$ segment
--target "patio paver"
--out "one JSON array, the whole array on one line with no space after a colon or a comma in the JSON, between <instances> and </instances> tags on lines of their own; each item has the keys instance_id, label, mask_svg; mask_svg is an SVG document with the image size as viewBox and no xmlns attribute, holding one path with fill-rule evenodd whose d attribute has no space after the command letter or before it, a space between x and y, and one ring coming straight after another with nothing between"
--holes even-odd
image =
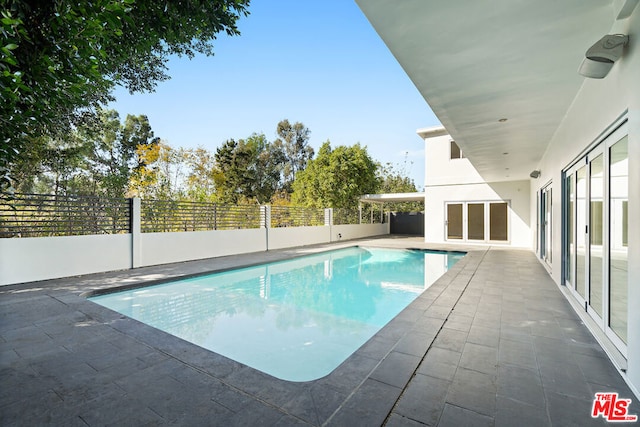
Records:
<instances>
[{"instance_id":1,"label":"patio paver","mask_svg":"<svg viewBox=\"0 0 640 427\"><path fill-rule=\"evenodd\" d=\"M489 247L467 247L468 255L421 295L412 304L326 378L298 384L279 380L92 303L80 294L89 291L271 261L351 244L420 248L428 247L417 238L384 238L237 256L0 287L0 425L15 425L272 425L277 426L316 425L411 426L430 425L527 426L606 425L606 421L589 417L595 391L617 392L633 401L630 413L640 415L640 405L618 372L531 251ZM444 246L433 249L462 249Z\"/></svg>"}]
</instances>

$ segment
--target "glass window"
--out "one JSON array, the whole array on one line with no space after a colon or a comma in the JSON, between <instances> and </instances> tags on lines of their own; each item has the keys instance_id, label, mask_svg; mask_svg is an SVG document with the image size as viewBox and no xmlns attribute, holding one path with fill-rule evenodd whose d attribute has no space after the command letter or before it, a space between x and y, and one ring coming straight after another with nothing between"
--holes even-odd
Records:
<instances>
[{"instance_id":1,"label":"glass window","mask_svg":"<svg viewBox=\"0 0 640 427\"><path fill-rule=\"evenodd\" d=\"M586 187L587 183L586 176L587 175L586 166L582 166L577 172L576 191L577 197L576 206L577 204L576 217L576 289L582 298L586 298L586 211L587 191Z\"/></svg>"},{"instance_id":2,"label":"glass window","mask_svg":"<svg viewBox=\"0 0 640 427\"><path fill-rule=\"evenodd\" d=\"M506 202L500 202L498 203L490 203L489 212L490 220L489 218L490 226L490 240L499 241L504 241L508 240L508 225L507 221L508 215L508 206Z\"/></svg>"},{"instance_id":3,"label":"glass window","mask_svg":"<svg viewBox=\"0 0 640 427\"><path fill-rule=\"evenodd\" d=\"M447 239L463 239L463 204L447 204Z\"/></svg>"},{"instance_id":4,"label":"glass window","mask_svg":"<svg viewBox=\"0 0 640 427\"><path fill-rule=\"evenodd\" d=\"M590 162L590 223L589 235L590 275L589 298L589 304L595 311L598 315L602 316L603 290L603 233L604 229L603 218L603 197L604 191L603 172L604 166L602 153Z\"/></svg>"},{"instance_id":5,"label":"glass window","mask_svg":"<svg viewBox=\"0 0 640 427\"><path fill-rule=\"evenodd\" d=\"M541 190L541 203L542 205L540 214L542 217L540 223L541 237L542 243L540 256L550 265L552 261L552 190L551 185L548 185Z\"/></svg>"},{"instance_id":6,"label":"glass window","mask_svg":"<svg viewBox=\"0 0 640 427\"><path fill-rule=\"evenodd\" d=\"M457 159L464 158L464 155L462 151L456 143L455 141L451 140L450 143L450 159Z\"/></svg>"},{"instance_id":7,"label":"glass window","mask_svg":"<svg viewBox=\"0 0 640 427\"><path fill-rule=\"evenodd\" d=\"M467 211L468 235L468 240L485 240L485 232L484 203L469 203Z\"/></svg>"},{"instance_id":8,"label":"glass window","mask_svg":"<svg viewBox=\"0 0 640 427\"><path fill-rule=\"evenodd\" d=\"M610 278L609 301L609 326L623 342L627 343L628 281L628 196L628 138L624 137L610 148L609 194L610 202L609 272Z\"/></svg>"},{"instance_id":9,"label":"glass window","mask_svg":"<svg viewBox=\"0 0 640 427\"><path fill-rule=\"evenodd\" d=\"M575 218L575 204L574 199L575 195L574 174L570 174L565 180L566 186L566 196L567 200L566 207L567 210L566 215L567 237L565 276L565 280L569 282L573 288L575 285L575 270L573 265L573 261L575 254L575 230L574 226Z\"/></svg>"}]
</instances>

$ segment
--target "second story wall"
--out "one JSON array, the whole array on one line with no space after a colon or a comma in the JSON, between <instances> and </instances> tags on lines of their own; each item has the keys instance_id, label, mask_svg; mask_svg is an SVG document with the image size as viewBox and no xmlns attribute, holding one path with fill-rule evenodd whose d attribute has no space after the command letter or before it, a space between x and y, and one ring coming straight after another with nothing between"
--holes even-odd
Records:
<instances>
[{"instance_id":1,"label":"second story wall","mask_svg":"<svg viewBox=\"0 0 640 427\"><path fill-rule=\"evenodd\" d=\"M451 143L453 139L448 135L425 138L425 182L426 186L452 185L459 184L484 183L484 181L476 170L467 158L455 158L457 154L454 149L453 157L452 156Z\"/></svg>"}]
</instances>

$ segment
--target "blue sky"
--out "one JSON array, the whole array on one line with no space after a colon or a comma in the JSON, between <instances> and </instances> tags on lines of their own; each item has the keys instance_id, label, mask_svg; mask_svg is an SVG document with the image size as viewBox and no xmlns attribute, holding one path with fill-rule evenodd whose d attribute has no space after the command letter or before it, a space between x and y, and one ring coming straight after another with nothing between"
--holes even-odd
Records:
<instances>
[{"instance_id":1,"label":"blue sky","mask_svg":"<svg viewBox=\"0 0 640 427\"><path fill-rule=\"evenodd\" d=\"M310 144L317 150L324 141L330 140L333 146L361 143L375 160L404 168L420 190L424 183L424 145L414 131L419 128L438 124L438 120L353 0L253 0L249 9L251 14L239 21L240 37L221 36L214 43L215 56L209 57L200 55L191 60L187 58L172 58L169 64L170 81L160 83L154 93L130 95L125 89L116 91L117 102L111 105L123 118L128 114L146 114L154 132L171 146L188 148L201 146L213 151L226 140L246 138L253 133L264 133L269 141L276 140L276 124L283 119L301 122L311 130Z\"/></svg>"}]
</instances>

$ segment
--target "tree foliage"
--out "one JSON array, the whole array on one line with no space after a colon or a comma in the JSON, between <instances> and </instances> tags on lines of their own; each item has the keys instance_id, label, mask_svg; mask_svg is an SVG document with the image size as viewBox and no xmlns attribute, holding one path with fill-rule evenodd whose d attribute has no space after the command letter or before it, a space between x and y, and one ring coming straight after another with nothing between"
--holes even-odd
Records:
<instances>
[{"instance_id":1,"label":"tree foliage","mask_svg":"<svg viewBox=\"0 0 640 427\"><path fill-rule=\"evenodd\" d=\"M214 179L216 186L218 200L224 203L237 203L241 195L247 194L250 177L249 167L253 153L243 140L237 141L233 139L229 139L220 147L216 150L215 159Z\"/></svg>"},{"instance_id":2,"label":"tree foliage","mask_svg":"<svg viewBox=\"0 0 640 427\"><path fill-rule=\"evenodd\" d=\"M285 165L283 170L284 178L284 189L289 193L292 189L292 185L295 179L297 172L304 170L308 161L314 156L314 150L309 144L309 139L311 131L300 122L292 124L286 119L279 122L277 126L276 132L279 137L275 142L281 145L284 151L285 159Z\"/></svg>"},{"instance_id":3,"label":"tree foliage","mask_svg":"<svg viewBox=\"0 0 640 427\"><path fill-rule=\"evenodd\" d=\"M231 139L217 149L215 157L214 180L216 184L217 196L220 201L226 203L236 203L240 200L254 200L260 203L268 203L280 188L282 171L285 164L285 154L279 142L269 143L263 134L254 134L245 140L236 141Z\"/></svg>"},{"instance_id":4,"label":"tree foliage","mask_svg":"<svg viewBox=\"0 0 640 427\"><path fill-rule=\"evenodd\" d=\"M296 123L291 144L279 138L271 142L262 134L255 133L244 139L228 139L213 153L204 148L187 149L171 147L155 135L147 117L128 115L122 122L116 110L98 110L97 119L82 124L63 137L53 138L44 136L33 140L13 164L13 173L18 191L51 194L86 194L116 197L140 197L149 199L207 201L227 204L252 203L282 205L295 204L316 207L354 208L362 194L382 192L416 192L414 181L388 164L383 168L369 156L366 148L360 145L332 147L328 141L322 145L315 160L311 156L313 151L308 145L309 131L300 123ZM386 207L393 210L422 210L422 204L394 204ZM296 169L290 192L286 172ZM290 148L297 146L299 151Z\"/></svg>"},{"instance_id":5,"label":"tree foliage","mask_svg":"<svg viewBox=\"0 0 640 427\"><path fill-rule=\"evenodd\" d=\"M99 110L97 121L88 123L73 130L63 138L42 137L34 140L14 163L13 168L14 180L18 191L59 194L100 194L115 197L124 197L127 193L132 174L145 164L138 155L139 147L148 147L157 143L147 117L143 115L137 116L128 115L122 124L118 112L111 110Z\"/></svg>"},{"instance_id":6,"label":"tree foliage","mask_svg":"<svg viewBox=\"0 0 640 427\"><path fill-rule=\"evenodd\" d=\"M137 153L141 166L132 173L129 185L129 195L148 199L171 200L180 200L185 198L186 194L185 184L188 172L186 168L190 154L187 150L180 148L172 148L161 140L157 140L153 145L138 145Z\"/></svg>"},{"instance_id":7,"label":"tree foliage","mask_svg":"<svg viewBox=\"0 0 640 427\"><path fill-rule=\"evenodd\" d=\"M190 171L187 177L187 195L191 200L203 202L215 200L215 183L214 178L215 160L213 154L209 151L201 147L195 149L186 151L186 160Z\"/></svg>"},{"instance_id":8,"label":"tree foliage","mask_svg":"<svg viewBox=\"0 0 640 427\"><path fill-rule=\"evenodd\" d=\"M96 187L94 191L115 197L124 197L127 193L129 186L129 182L133 172L144 165L144 161L137 156L138 147L157 144L147 117L127 115L124 123L120 122L119 114L113 110L104 110L99 113L100 123L96 126L81 129L82 138L87 145L89 151L87 168Z\"/></svg>"},{"instance_id":9,"label":"tree foliage","mask_svg":"<svg viewBox=\"0 0 640 427\"><path fill-rule=\"evenodd\" d=\"M389 162L385 166L380 169L381 175L381 185L379 191L381 193L412 193L418 191L413 180L407 176L405 171L394 167ZM385 209L400 212L418 212L424 210L424 203L420 202L403 202L399 203L389 203L385 204Z\"/></svg>"},{"instance_id":10,"label":"tree foliage","mask_svg":"<svg viewBox=\"0 0 640 427\"><path fill-rule=\"evenodd\" d=\"M213 54L212 42L220 32L237 36L236 22L240 16L247 16L249 0L100 0L75 2L68 0L43 1L39 0L5 0L0 11L0 186L9 187L9 166L35 140L44 136L55 139L66 134L100 106L111 100L115 84L123 85L132 92L153 90L157 82L168 79L166 63L170 54L191 56L197 53Z\"/></svg>"},{"instance_id":11,"label":"tree foliage","mask_svg":"<svg viewBox=\"0 0 640 427\"><path fill-rule=\"evenodd\" d=\"M306 169L298 173L293 184L292 202L299 204L316 207L351 208L358 205L359 196L370 193L375 193L379 187L380 182L377 174L378 165L369 155L366 148L357 144L350 147L342 146L332 149L328 140L321 147L316 158L309 161Z\"/></svg>"}]
</instances>

